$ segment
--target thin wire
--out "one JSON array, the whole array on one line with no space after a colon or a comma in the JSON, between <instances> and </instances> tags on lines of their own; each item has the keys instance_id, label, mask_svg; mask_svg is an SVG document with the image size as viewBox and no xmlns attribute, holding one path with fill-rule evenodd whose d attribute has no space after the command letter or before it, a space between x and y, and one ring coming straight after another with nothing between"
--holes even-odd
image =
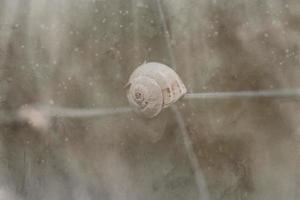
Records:
<instances>
[{"instance_id":1,"label":"thin wire","mask_svg":"<svg viewBox=\"0 0 300 200\"><path fill-rule=\"evenodd\" d=\"M90 109L78 108L67 108L54 106L44 105L25 105L20 108L17 112L12 115L15 118L6 118L5 122L10 123L16 121L23 121L27 122L37 129L44 130L48 130L52 118L85 118L98 117L112 115L117 115L124 114L132 111L132 109L128 107L107 108L101 109L96 109L88 108ZM3 118L0 114L0 119Z\"/></svg>"},{"instance_id":2,"label":"thin wire","mask_svg":"<svg viewBox=\"0 0 300 200\"><path fill-rule=\"evenodd\" d=\"M188 156L189 159L195 174L196 183L198 187L199 196L201 200L208 200L209 198L209 194L208 192L204 174L203 173L199 164L199 162L195 153L192 142L188 134L184 120L181 114L176 106L172 106L171 108L175 115L177 123L178 123L183 140Z\"/></svg>"},{"instance_id":3,"label":"thin wire","mask_svg":"<svg viewBox=\"0 0 300 200\"><path fill-rule=\"evenodd\" d=\"M174 54L170 40L170 34L168 30L166 21L165 17L160 0L156 0L157 5L161 22L163 26L164 37L165 37L167 47L167 51L169 55L168 55L170 59L172 66L172 67L175 71L177 68L176 62L174 56Z\"/></svg>"},{"instance_id":4,"label":"thin wire","mask_svg":"<svg viewBox=\"0 0 300 200\"><path fill-rule=\"evenodd\" d=\"M226 92L216 92L196 93L187 93L184 97L184 99L197 99L195 100L202 99L221 99L246 98L299 98L300 96L300 89L280 89L276 90L266 90L250 91L246 91Z\"/></svg>"},{"instance_id":5,"label":"thin wire","mask_svg":"<svg viewBox=\"0 0 300 200\"><path fill-rule=\"evenodd\" d=\"M37 106L36 108L47 115L49 117L63 117L76 118L95 117L111 115L123 114L131 111L133 110L129 107L125 107L107 108L97 108L95 109L91 108L87 109L79 108L67 108L63 107L45 106Z\"/></svg>"},{"instance_id":6,"label":"thin wire","mask_svg":"<svg viewBox=\"0 0 300 200\"><path fill-rule=\"evenodd\" d=\"M188 93L182 98L185 100L195 100L216 99L214 100L223 99L241 99L264 98L276 98L280 99L293 98L300 98L300 89L281 89L277 90L270 90L248 91L224 92L217 92L195 93ZM99 117L103 116L123 114L131 112L133 109L130 107L103 108L69 108L56 106L44 105L40 105L34 106L27 106L32 109L30 111L36 111L47 117L73 118L82 118ZM0 119L1 123L9 123L15 121L20 120L17 114L9 114L4 112L0 114Z\"/></svg>"},{"instance_id":7,"label":"thin wire","mask_svg":"<svg viewBox=\"0 0 300 200\"><path fill-rule=\"evenodd\" d=\"M195 174L196 184L198 188L199 198L203 200L208 200L209 198L209 194L207 190L206 181L201 169L200 165L199 167L199 162L193 148L193 145L191 140L186 129L185 123L181 114L176 105L172 105L172 109L176 116L176 120L179 125L180 129L180 133L182 134L183 139L185 148L187 152L189 160L190 160L191 166ZM157 5L162 25L167 46L167 49L172 66L172 67L175 71L177 67L174 55L174 53L171 44L169 31L167 30L167 26L165 17L160 0L156 0Z\"/></svg>"}]
</instances>

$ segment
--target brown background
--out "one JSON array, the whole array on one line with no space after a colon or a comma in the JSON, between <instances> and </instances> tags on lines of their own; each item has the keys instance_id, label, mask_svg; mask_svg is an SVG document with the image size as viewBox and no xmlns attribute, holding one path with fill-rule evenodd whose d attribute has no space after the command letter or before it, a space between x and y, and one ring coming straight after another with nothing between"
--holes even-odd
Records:
<instances>
[{"instance_id":1,"label":"brown background","mask_svg":"<svg viewBox=\"0 0 300 200\"><path fill-rule=\"evenodd\" d=\"M163 25L159 13L157 1L139 0L1 0L0 5L0 86L1 113L0 128L0 199L25 199L36 200L65 199L86 200L103 199L122 200L159 199L163 200L200 199L192 168L186 153L178 125L169 108L152 120L146 120L132 113L94 118L75 119L61 118L50 118L46 128L36 127L23 121L10 120L11 113L16 113L22 106L40 103L75 108L106 108L127 106L124 86L131 72L144 61L154 61L172 65L168 51ZM190 92L252 90L300 87L300 34L300 2L296 0L249 1L245 0L219 1L203 0L162 0L162 6L178 72ZM300 150L300 108L298 99L278 100L234 100L181 101L177 103L183 116L211 199L255 199L276 200L300 198L300 176L299 172Z\"/></svg>"}]
</instances>

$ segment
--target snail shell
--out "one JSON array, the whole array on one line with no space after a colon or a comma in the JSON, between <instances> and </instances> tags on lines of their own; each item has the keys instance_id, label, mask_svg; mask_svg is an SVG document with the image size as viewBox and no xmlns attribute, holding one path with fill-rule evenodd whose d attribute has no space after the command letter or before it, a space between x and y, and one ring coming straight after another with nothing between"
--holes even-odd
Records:
<instances>
[{"instance_id":1,"label":"snail shell","mask_svg":"<svg viewBox=\"0 0 300 200\"><path fill-rule=\"evenodd\" d=\"M186 88L182 81L173 69L163 64L152 62L141 65L135 70L130 77L127 86L129 87L127 91L127 97L131 105L139 112L146 117L151 118L159 114L163 108L165 108L175 102L186 93Z\"/></svg>"}]
</instances>

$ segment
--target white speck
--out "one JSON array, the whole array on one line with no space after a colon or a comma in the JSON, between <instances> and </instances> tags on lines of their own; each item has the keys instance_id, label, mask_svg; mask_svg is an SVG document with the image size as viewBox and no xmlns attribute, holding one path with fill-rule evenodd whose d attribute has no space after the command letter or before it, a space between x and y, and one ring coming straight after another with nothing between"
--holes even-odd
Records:
<instances>
[{"instance_id":1,"label":"white speck","mask_svg":"<svg viewBox=\"0 0 300 200\"><path fill-rule=\"evenodd\" d=\"M264 37L268 38L270 36L268 35L270 34L266 33L265 32Z\"/></svg>"},{"instance_id":2,"label":"white speck","mask_svg":"<svg viewBox=\"0 0 300 200\"><path fill-rule=\"evenodd\" d=\"M43 23L42 25L41 23L40 28L44 30L46 27Z\"/></svg>"},{"instance_id":3,"label":"white speck","mask_svg":"<svg viewBox=\"0 0 300 200\"><path fill-rule=\"evenodd\" d=\"M106 22L106 18L105 17L102 21L102 23L105 23Z\"/></svg>"},{"instance_id":4,"label":"white speck","mask_svg":"<svg viewBox=\"0 0 300 200\"><path fill-rule=\"evenodd\" d=\"M25 120L31 125L35 128L43 130L46 130L48 127L50 122L48 117L46 113L41 110L37 109L33 107L27 106L23 106L18 113L18 114L20 118Z\"/></svg>"}]
</instances>

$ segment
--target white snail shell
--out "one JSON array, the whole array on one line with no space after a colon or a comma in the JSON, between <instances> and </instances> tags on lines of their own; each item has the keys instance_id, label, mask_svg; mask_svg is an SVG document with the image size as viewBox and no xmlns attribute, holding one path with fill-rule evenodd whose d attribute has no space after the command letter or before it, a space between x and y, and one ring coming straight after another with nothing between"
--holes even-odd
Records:
<instances>
[{"instance_id":1,"label":"white snail shell","mask_svg":"<svg viewBox=\"0 0 300 200\"><path fill-rule=\"evenodd\" d=\"M165 65L160 63L150 62L142 65L135 69L135 70L130 77L127 86L129 87L127 91L127 97L131 105L139 112L146 117L151 118L159 114L163 108L165 108L175 102L187 92L186 88L182 81L173 69Z\"/></svg>"}]
</instances>

